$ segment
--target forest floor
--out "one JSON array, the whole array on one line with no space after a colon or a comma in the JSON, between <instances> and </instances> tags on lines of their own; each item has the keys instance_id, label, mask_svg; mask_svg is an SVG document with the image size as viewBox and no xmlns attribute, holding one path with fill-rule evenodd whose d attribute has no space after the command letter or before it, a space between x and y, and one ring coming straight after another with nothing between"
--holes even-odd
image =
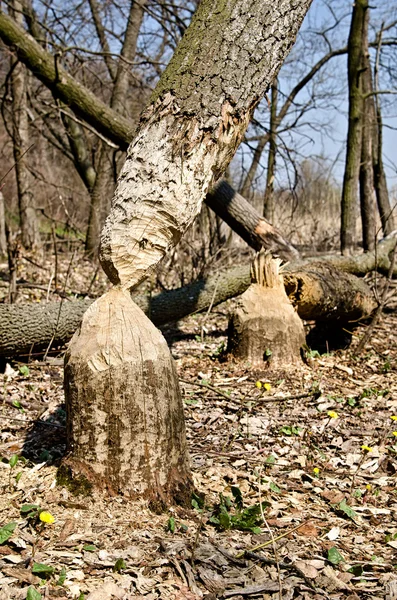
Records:
<instances>
[{"instance_id":1,"label":"forest floor","mask_svg":"<svg viewBox=\"0 0 397 600\"><path fill-rule=\"evenodd\" d=\"M256 369L223 358L230 302L215 308L210 315L194 315L165 331L180 374L193 474L196 488L205 498L194 497L191 508L174 507L162 515L153 514L144 503L100 496L76 497L56 484L57 465L65 450L65 419L62 384L62 354L27 363L10 362L0 377L0 599L72 598L90 600L127 599L261 598L277 600L335 598L396 599L397 590L397 311L385 313L361 355L353 353L366 327L357 328L350 349L323 355L312 353L308 363L282 370ZM89 283L90 277L72 272L67 286L81 289L82 281ZM44 290L23 288L23 299L39 299ZM37 515L42 508L55 518L53 525L38 521ZM37 272L34 281L45 289L45 275ZM33 271L24 274L27 281L32 281Z\"/></svg>"}]
</instances>

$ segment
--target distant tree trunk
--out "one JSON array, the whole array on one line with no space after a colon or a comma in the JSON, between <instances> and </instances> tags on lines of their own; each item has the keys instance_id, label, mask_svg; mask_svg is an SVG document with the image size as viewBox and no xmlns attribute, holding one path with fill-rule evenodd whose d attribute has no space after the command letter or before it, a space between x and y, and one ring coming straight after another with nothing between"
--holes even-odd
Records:
<instances>
[{"instance_id":1,"label":"distant tree trunk","mask_svg":"<svg viewBox=\"0 0 397 600\"><path fill-rule=\"evenodd\" d=\"M272 223L274 222L274 183L276 162L277 140L277 132L278 126L277 109L278 83L277 80L272 84L271 91L270 124L270 129L269 148L267 168L266 186L264 199L263 216Z\"/></svg>"},{"instance_id":2,"label":"distant tree trunk","mask_svg":"<svg viewBox=\"0 0 397 600\"><path fill-rule=\"evenodd\" d=\"M3 256L7 255L7 245L6 232L5 209L4 196L0 188L0 256Z\"/></svg>"},{"instance_id":3,"label":"distant tree trunk","mask_svg":"<svg viewBox=\"0 0 397 600\"><path fill-rule=\"evenodd\" d=\"M166 252L176 244L200 210L203 199L213 180L224 172L243 137L255 108L277 73L292 44L311 0L291 0L286 11L283 0L263 4L262 0L202 0L172 59L163 74L143 115L120 175L111 210L101 236L100 258L102 266L115 287L90 306L69 347L65 364L65 390L69 457L66 465L74 473L84 474L93 483L117 492L147 497L160 504L175 501L188 503L192 484L189 468L182 406L176 373L164 341L154 326L133 302L128 293L153 271Z\"/></svg>"},{"instance_id":4,"label":"distant tree trunk","mask_svg":"<svg viewBox=\"0 0 397 600\"><path fill-rule=\"evenodd\" d=\"M21 63L12 59L11 89L12 93L12 117L13 147L18 198L19 212L23 246L29 249L40 245L39 225L35 209L31 178L27 165L29 158L26 154L30 146L27 104L27 85L28 79L26 67ZM10 11L16 21L20 24L23 20L22 5L18 0L11 0L10 5Z\"/></svg>"},{"instance_id":5,"label":"distant tree trunk","mask_svg":"<svg viewBox=\"0 0 397 600\"><path fill-rule=\"evenodd\" d=\"M385 172L383 162L383 126L381 108L381 101L379 95L375 94L374 98L376 118L376 123L374 128L373 153L374 182L378 208L382 225L383 235L386 236L397 228L395 214L396 209L391 207L389 197ZM374 91L378 91L378 70L382 40L381 34L378 40L376 57L374 75Z\"/></svg>"},{"instance_id":6,"label":"distant tree trunk","mask_svg":"<svg viewBox=\"0 0 397 600\"><path fill-rule=\"evenodd\" d=\"M362 134L361 159L359 179L360 183L360 203L362 227L362 234L363 248L365 252L373 250L376 242L376 205L374 183L373 156L374 126L376 128L373 96L371 95L373 90L370 60L369 56L368 35L369 9L364 12L364 25L362 43L362 92L364 96L361 116L362 122Z\"/></svg>"},{"instance_id":7,"label":"distant tree trunk","mask_svg":"<svg viewBox=\"0 0 397 600\"><path fill-rule=\"evenodd\" d=\"M363 97L362 92L362 43L365 26L366 13L368 9L368 0L356 0L354 4L348 43L348 68L349 102L348 130L345 169L342 192L341 211L341 251L343 255L348 255L353 251L355 242L356 216L356 209L361 153Z\"/></svg>"},{"instance_id":8,"label":"distant tree trunk","mask_svg":"<svg viewBox=\"0 0 397 600\"><path fill-rule=\"evenodd\" d=\"M255 149L252 161L249 169L241 187L239 191L241 195L247 198L250 198L251 193L257 170L259 166L262 155L265 147L269 140L269 134L263 134L258 141L257 145Z\"/></svg>"}]
</instances>

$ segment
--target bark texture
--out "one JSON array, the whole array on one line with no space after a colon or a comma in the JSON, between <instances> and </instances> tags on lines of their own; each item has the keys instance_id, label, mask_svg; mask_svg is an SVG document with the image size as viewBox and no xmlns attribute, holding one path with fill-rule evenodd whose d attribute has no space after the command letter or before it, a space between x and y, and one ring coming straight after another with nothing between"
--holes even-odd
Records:
<instances>
[{"instance_id":1,"label":"bark texture","mask_svg":"<svg viewBox=\"0 0 397 600\"><path fill-rule=\"evenodd\" d=\"M334 321L339 320L345 323L358 320L369 316L376 307L372 293L364 281L348 273L343 273L328 263L314 262L296 271L284 274L284 283L286 291L291 301L297 308L301 318L309 320L325 320L330 319Z\"/></svg>"},{"instance_id":2,"label":"bark texture","mask_svg":"<svg viewBox=\"0 0 397 600\"><path fill-rule=\"evenodd\" d=\"M376 242L376 204L374 184L373 156L374 150L375 117L374 102L372 94L373 90L370 59L369 57L368 34L369 10L365 10L365 14L362 43L362 91L364 95L362 115L362 124L361 159L359 176L360 190L360 203L362 227L362 234L363 248L365 252L374 249Z\"/></svg>"},{"instance_id":3,"label":"bark texture","mask_svg":"<svg viewBox=\"0 0 397 600\"><path fill-rule=\"evenodd\" d=\"M113 289L91 305L85 315L81 328L73 337L65 357L65 391L67 402L67 432L69 459L67 465L82 473L94 485L104 487L112 493L148 498L155 505L165 506L170 503L187 503L191 497L192 485L188 460L182 402L176 370L165 339L132 300L128 292Z\"/></svg>"},{"instance_id":4,"label":"bark texture","mask_svg":"<svg viewBox=\"0 0 397 600\"><path fill-rule=\"evenodd\" d=\"M143 115L120 176L111 211L102 234L100 252L101 263L110 280L126 289L135 287L158 263L168 249L176 243L198 213L203 199L212 181L223 173L243 137L254 109L276 75L295 38L310 1L281 0L275 4L258 0L202 0L190 25L156 88L151 103Z\"/></svg>"},{"instance_id":5,"label":"bark texture","mask_svg":"<svg viewBox=\"0 0 397 600\"><path fill-rule=\"evenodd\" d=\"M280 272L280 259L272 259L270 254L261 253L256 257L251 270L251 284L247 291L242 294L232 315L229 322L228 339L228 351L237 359L247 361L253 366L261 365L265 362L274 366L288 365L300 362L300 351L305 341L305 334L303 324L288 298L284 286L283 278Z\"/></svg>"}]
</instances>

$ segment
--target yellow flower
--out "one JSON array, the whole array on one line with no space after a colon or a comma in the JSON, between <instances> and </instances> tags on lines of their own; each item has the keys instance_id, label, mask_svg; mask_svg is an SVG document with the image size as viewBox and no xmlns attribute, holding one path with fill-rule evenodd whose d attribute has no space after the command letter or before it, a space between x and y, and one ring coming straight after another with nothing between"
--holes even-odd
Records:
<instances>
[{"instance_id":1,"label":"yellow flower","mask_svg":"<svg viewBox=\"0 0 397 600\"><path fill-rule=\"evenodd\" d=\"M258 380L255 384L258 389L262 388L262 383L259 381Z\"/></svg>"},{"instance_id":2,"label":"yellow flower","mask_svg":"<svg viewBox=\"0 0 397 600\"><path fill-rule=\"evenodd\" d=\"M371 452L373 449L370 447L366 445L362 445L361 448L363 451L367 452Z\"/></svg>"},{"instance_id":3,"label":"yellow flower","mask_svg":"<svg viewBox=\"0 0 397 600\"><path fill-rule=\"evenodd\" d=\"M397 415L393 415L390 417L393 421L397 421Z\"/></svg>"},{"instance_id":4,"label":"yellow flower","mask_svg":"<svg viewBox=\"0 0 397 600\"><path fill-rule=\"evenodd\" d=\"M270 383L266 383L265 382L264 387L267 391L270 391L271 389L271 385Z\"/></svg>"},{"instance_id":5,"label":"yellow flower","mask_svg":"<svg viewBox=\"0 0 397 600\"><path fill-rule=\"evenodd\" d=\"M397 437L397 431L393 431L392 434L392 435Z\"/></svg>"},{"instance_id":6,"label":"yellow flower","mask_svg":"<svg viewBox=\"0 0 397 600\"><path fill-rule=\"evenodd\" d=\"M53 524L55 521L55 519L51 513L46 511L42 511L41 513L40 511L39 519L43 522L49 524Z\"/></svg>"},{"instance_id":7,"label":"yellow flower","mask_svg":"<svg viewBox=\"0 0 397 600\"><path fill-rule=\"evenodd\" d=\"M313 469L313 473L316 475L318 475L320 471L321 470L317 467L314 467Z\"/></svg>"},{"instance_id":8,"label":"yellow flower","mask_svg":"<svg viewBox=\"0 0 397 600\"><path fill-rule=\"evenodd\" d=\"M338 417L338 413L334 411L328 411L328 413L327 413L329 417L333 419L337 419Z\"/></svg>"},{"instance_id":9,"label":"yellow flower","mask_svg":"<svg viewBox=\"0 0 397 600\"><path fill-rule=\"evenodd\" d=\"M371 484L367 484L366 486L366 490L369 491L371 491L372 488Z\"/></svg>"}]
</instances>

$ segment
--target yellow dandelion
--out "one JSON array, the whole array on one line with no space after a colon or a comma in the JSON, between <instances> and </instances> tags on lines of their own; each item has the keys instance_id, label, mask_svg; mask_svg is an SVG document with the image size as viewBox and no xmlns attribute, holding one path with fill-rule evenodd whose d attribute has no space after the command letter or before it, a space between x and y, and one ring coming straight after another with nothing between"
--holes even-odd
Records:
<instances>
[{"instance_id":1,"label":"yellow dandelion","mask_svg":"<svg viewBox=\"0 0 397 600\"><path fill-rule=\"evenodd\" d=\"M262 388L262 384L261 381L257 381L255 384L258 389Z\"/></svg>"},{"instance_id":2,"label":"yellow dandelion","mask_svg":"<svg viewBox=\"0 0 397 600\"><path fill-rule=\"evenodd\" d=\"M43 522L47 524L52 524L55 522L55 518L54 517L50 512L46 511L42 511L41 513L40 511L39 519Z\"/></svg>"},{"instance_id":3,"label":"yellow dandelion","mask_svg":"<svg viewBox=\"0 0 397 600\"><path fill-rule=\"evenodd\" d=\"M397 421L397 415L391 415L391 420L396 421Z\"/></svg>"},{"instance_id":4,"label":"yellow dandelion","mask_svg":"<svg viewBox=\"0 0 397 600\"><path fill-rule=\"evenodd\" d=\"M392 434L392 435L397 437L397 431L393 431Z\"/></svg>"},{"instance_id":5,"label":"yellow dandelion","mask_svg":"<svg viewBox=\"0 0 397 600\"><path fill-rule=\"evenodd\" d=\"M364 452L372 452L373 449L370 447L366 445L362 445L361 448Z\"/></svg>"},{"instance_id":6,"label":"yellow dandelion","mask_svg":"<svg viewBox=\"0 0 397 600\"><path fill-rule=\"evenodd\" d=\"M372 487L371 484L366 484L366 489L367 491L371 491Z\"/></svg>"},{"instance_id":7,"label":"yellow dandelion","mask_svg":"<svg viewBox=\"0 0 397 600\"><path fill-rule=\"evenodd\" d=\"M265 383L263 387L268 391L272 390L271 389L271 384L269 383Z\"/></svg>"},{"instance_id":8,"label":"yellow dandelion","mask_svg":"<svg viewBox=\"0 0 397 600\"><path fill-rule=\"evenodd\" d=\"M317 467L314 467L313 469L313 473L316 475L318 475L320 471L321 470Z\"/></svg>"},{"instance_id":9,"label":"yellow dandelion","mask_svg":"<svg viewBox=\"0 0 397 600\"><path fill-rule=\"evenodd\" d=\"M329 417L333 419L337 419L338 417L338 413L335 411L328 411L328 413L327 413Z\"/></svg>"}]
</instances>

